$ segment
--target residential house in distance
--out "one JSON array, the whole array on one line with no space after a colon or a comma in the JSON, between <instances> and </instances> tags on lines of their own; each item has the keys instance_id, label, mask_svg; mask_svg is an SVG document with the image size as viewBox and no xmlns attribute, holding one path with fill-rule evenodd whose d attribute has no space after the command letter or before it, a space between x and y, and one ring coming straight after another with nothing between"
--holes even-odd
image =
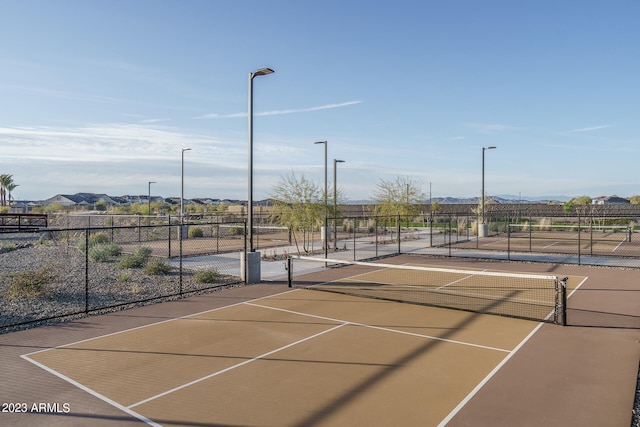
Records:
<instances>
[{"instance_id":1,"label":"residential house in distance","mask_svg":"<svg viewBox=\"0 0 640 427\"><path fill-rule=\"evenodd\" d=\"M614 204L618 205L625 204L630 204L630 200L614 195L612 196L601 196L597 197L592 200L592 204L599 205L607 205Z\"/></svg>"},{"instance_id":2,"label":"residential house in distance","mask_svg":"<svg viewBox=\"0 0 640 427\"><path fill-rule=\"evenodd\" d=\"M121 197L128 205L133 204L146 204L150 201L155 203L156 202L162 202L165 200L161 197L151 196L151 198L147 195L125 195Z\"/></svg>"},{"instance_id":3,"label":"residential house in distance","mask_svg":"<svg viewBox=\"0 0 640 427\"><path fill-rule=\"evenodd\" d=\"M82 207L93 210L98 202L103 202L110 206L116 206L128 203L122 198L112 197L105 194L83 193L77 193L72 195L58 194L52 197L42 201L42 205L47 206L56 203L64 207Z\"/></svg>"}]
</instances>

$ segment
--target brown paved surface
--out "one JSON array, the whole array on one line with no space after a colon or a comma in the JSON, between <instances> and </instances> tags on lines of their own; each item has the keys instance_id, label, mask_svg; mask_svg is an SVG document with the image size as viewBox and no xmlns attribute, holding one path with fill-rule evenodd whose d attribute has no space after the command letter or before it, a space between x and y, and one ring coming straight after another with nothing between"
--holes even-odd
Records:
<instances>
[{"instance_id":1,"label":"brown paved surface","mask_svg":"<svg viewBox=\"0 0 640 427\"><path fill-rule=\"evenodd\" d=\"M629 426L640 357L640 288L637 271L534 264L503 263L438 259L436 263L505 270L542 272L560 275L589 276L569 302L569 327L543 325L461 408L449 421L448 426L540 426ZM339 364L341 376L354 376L362 388L341 390L325 389L314 383L291 388L287 381L305 378L310 360L318 360L318 348L330 360L350 362L339 358L358 353L364 347L366 354L375 354L377 364L388 366L396 354L416 354L416 358L395 360L394 364L407 372L404 379L408 398L398 399L397 394L386 394L372 406L379 409L394 401L392 410L405 405L405 419L386 419L381 415L390 411L360 411L362 425L435 425L449 410L445 406L462 398L439 395L449 381L468 381L465 390L478 382L477 372L489 369L496 360L484 363L479 352L446 353L444 345L411 352L417 342L396 337L380 351L379 342L387 342L382 331L370 330L355 342L349 334L350 325L324 337L326 345L305 347L278 356L290 362L281 375L282 381L258 390L236 390L235 394L211 395L211 389L200 394L202 408L210 408L212 400L224 402L229 411L216 422L196 422L195 414L179 413L180 419L194 419L192 425L253 425L246 416L252 407L264 414L289 413L297 421L288 425L350 424L340 416L357 413L344 410L344 400L356 399L368 389L391 384L360 382L356 378L372 378L372 372L379 372L375 366ZM143 425L124 412L19 357L36 351L232 304L288 290L284 285L264 284L101 316L92 317L60 325L0 335L0 402L29 403L71 403L71 412L55 414L0 414L0 425L36 426L41 425ZM533 322L465 314L475 322L486 317L483 336L484 345L513 346L513 337L535 327ZM224 380L239 384L282 368L280 361L268 359L220 380L218 390L229 389ZM64 351L40 353L43 362L55 363L72 373L75 368L87 373L98 359L66 357ZM396 323L409 330L428 327L462 313L445 310L428 324L412 325L416 316L407 313L424 307L403 305ZM309 310L319 307L318 302L290 298L293 294L262 300L261 304L286 309L305 307ZM301 329L327 328L326 321L312 321L289 321L289 330L266 328L264 334L295 334ZM411 371L417 360L443 351L440 357L451 362L446 369ZM442 400L443 412L430 415L420 411L421 400L413 402L411 396L427 391L433 401ZM157 414L169 424L176 411L159 399L135 408ZM116 370L96 375L94 387L102 387L107 394L111 385L125 381ZM121 403L130 404L156 388L157 384L134 384ZM376 310L358 315L346 303L330 305L336 318L371 316ZM314 399L324 403L319 412L300 418L299 411L303 404ZM476 339L466 323L458 323L462 326L450 334L466 342ZM264 400L261 396L277 395L279 389L293 391L290 402ZM168 376L190 374L169 363L166 367ZM265 415L264 425L275 425L277 419ZM259 334L251 343L257 347L265 335ZM90 357L105 357L95 347ZM504 325L521 329L516 335ZM134 344L139 344L135 333L129 336ZM225 316L233 316L234 310L224 309ZM139 368L148 369L148 362L142 361ZM334 351L346 343L347 348L338 353ZM260 318L264 325L269 325L268 318ZM154 339L162 344L163 334ZM181 347L173 347L174 356ZM124 352L117 357L131 357ZM191 401L194 394L183 397ZM177 322L173 327L180 334ZM219 355L219 348L211 350Z\"/></svg>"}]
</instances>

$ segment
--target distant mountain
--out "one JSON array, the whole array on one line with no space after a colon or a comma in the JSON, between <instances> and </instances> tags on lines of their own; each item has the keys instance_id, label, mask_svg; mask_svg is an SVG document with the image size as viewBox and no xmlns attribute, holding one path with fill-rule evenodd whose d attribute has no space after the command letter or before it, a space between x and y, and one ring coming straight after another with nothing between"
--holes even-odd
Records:
<instances>
[{"instance_id":1,"label":"distant mountain","mask_svg":"<svg viewBox=\"0 0 640 427\"><path fill-rule=\"evenodd\" d=\"M528 196L508 195L501 195L496 197L507 200L511 200L513 202L546 202L551 201L560 202L564 202L568 201L572 199L572 197L566 196L544 196L532 197Z\"/></svg>"}]
</instances>

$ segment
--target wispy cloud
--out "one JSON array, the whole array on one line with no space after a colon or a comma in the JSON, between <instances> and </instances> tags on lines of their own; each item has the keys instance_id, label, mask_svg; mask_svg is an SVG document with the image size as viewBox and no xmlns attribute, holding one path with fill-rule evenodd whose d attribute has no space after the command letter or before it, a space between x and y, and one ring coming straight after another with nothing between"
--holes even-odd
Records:
<instances>
[{"instance_id":1,"label":"wispy cloud","mask_svg":"<svg viewBox=\"0 0 640 427\"><path fill-rule=\"evenodd\" d=\"M600 125L598 126L594 126L582 128L575 129L567 131L567 133L576 133L589 132L603 129L611 127L611 125Z\"/></svg>"},{"instance_id":2,"label":"wispy cloud","mask_svg":"<svg viewBox=\"0 0 640 427\"><path fill-rule=\"evenodd\" d=\"M141 121L141 123L146 124L150 124L169 121L172 119L163 118L165 119L160 118L156 118L154 119L146 119Z\"/></svg>"},{"instance_id":3,"label":"wispy cloud","mask_svg":"<svg viewBox=\"0 0 640 427\"><path fill-rule=\"evenodd\" d=\"M470 123L466 125L466 126L477 132L487 134L501 132L517 130L518 128L512 126L501 124L492 124L474 123Z\"/></svg>"},{"instance_id":4,"label":"wispy cloud","mask_svg":"<svg viewBox=\"0 0 640 427\"><path fill-rule=\"evenodd\" d=\"M340 103L330 104L300 109L277 110L255 113L254 116L269 116L310 112L344 107L362 103L363 102L358 100L356 101L351 101ZM213 113L195 117L197 119L221 119L232 118L247 117L248 112L239 112L241 113L221 114Z\"/></svg>"},{"instance_id":5,"label":"wispy cloud","mask_svg":"<svg viewBox=\"0 0 640 427\"><path fill-rule=\"evenodd\" d=\"M117 98L105 96L100 96L89 94L82 94L63 91L39 87L19 85L2 85L0 88L18 93L43 96L78 101L100 103L116 103L120 101Z\"/></svg>"}]
</instances>

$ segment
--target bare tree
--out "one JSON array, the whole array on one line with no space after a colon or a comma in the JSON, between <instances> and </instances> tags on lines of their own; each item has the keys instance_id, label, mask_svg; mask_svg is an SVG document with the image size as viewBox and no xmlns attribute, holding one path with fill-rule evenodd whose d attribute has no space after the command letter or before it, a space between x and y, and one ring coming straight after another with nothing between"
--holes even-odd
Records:
<instances>
[{"instance_id":1,"label":"bare tree","mask_svg":"<svg viewBox=\"0 0 640 427\"><path fill-rule=\"evenodd\" d=\"M282 178L274 187L272 197L274 204L274 209L271 215L271 219L293 231L296 247L300 254L296 232L301 232L303 239L303 251L308 252L313 250L312 245L313 233L316 228L323 224L325 215L324 194L319 185L306 179L303 174L299 179L293 172L289 175Z\"/></svg>"},{"instance_id":2,"label":"bare tree","mask_svg":"<svg viewBox=\"0 0 640 427\"><path fill-rule=\"evenodd\" d=\"M377 203L375 210L378 215L393 216L399 215L404 216L415 215L419 213L417 205L424 203L426 197L424 192L422 191L420 183L408 177L398 175L391 180L385 180L381 178L379 183L373 196L373 200Z\"/></svg>"}]
</instances>

